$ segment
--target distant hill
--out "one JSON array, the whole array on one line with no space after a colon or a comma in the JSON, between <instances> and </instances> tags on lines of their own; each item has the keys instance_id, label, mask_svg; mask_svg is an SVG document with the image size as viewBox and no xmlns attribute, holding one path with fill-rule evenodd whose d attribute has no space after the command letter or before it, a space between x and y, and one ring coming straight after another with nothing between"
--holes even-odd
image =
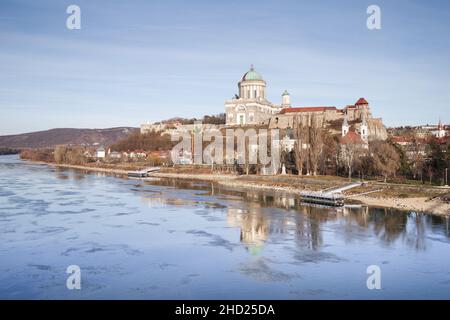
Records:
<instances>
[{"instance_id":1,"label":"distant hill","mask_svg":"<svg viewBox=\"0 0 450 320\"><path fill-rule=\"evenodd\" d=\"M95 129L85 129L63 128L59 128L42 131L21 134L0 136L0 148L42 148L53 147L62 144L85 145L89 146L98 145L102 145L107 146L117 141L125 138L130 134L138 132L139 128L127 127L117 127L119 128Z\"/></svg>"}]
</instances>

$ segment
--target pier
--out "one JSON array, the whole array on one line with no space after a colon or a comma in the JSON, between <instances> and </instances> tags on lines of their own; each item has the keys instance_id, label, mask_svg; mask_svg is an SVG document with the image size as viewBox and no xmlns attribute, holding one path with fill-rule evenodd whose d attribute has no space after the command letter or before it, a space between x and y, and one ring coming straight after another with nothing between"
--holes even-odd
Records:
<instances>
[{"instance_id":1,"label":"pier","mask_svg":"<svg viewBox=\"0 0 450 320\"><path fill-rule=\"evenodd\" d=\"M343 194L341 193L329 193L308 191L300 192L300 196L303 201L307 202L327 205L334 206L343 206L345 198Z\"/></svg>"},{"instance_id":2,"label":"pier","mask_svg":"<svg viewBox=\"0 0 450 320\"><path fill-rule=\"evenodd\" d=\"M147 177L149 173L156 172L160 170L162 168L158 167L149 167L141 170L133 171L129 171L128 173L128 177L141 178Z\"/></svg>"},{"instance_id":3,"label":"pier","mask_svg":"<svg viewBox=\"0 0 450 320\"><path fill-rule=\"evenodd\" d=\"M360 182L356 182L340 187L335 187L327 189L320 191L305 191L300 193L301 199L306 202L336 206L343 206L345 202L345 196L342 192L353 188L361 186L363 184Z\"/></svg>"}]
</instances>

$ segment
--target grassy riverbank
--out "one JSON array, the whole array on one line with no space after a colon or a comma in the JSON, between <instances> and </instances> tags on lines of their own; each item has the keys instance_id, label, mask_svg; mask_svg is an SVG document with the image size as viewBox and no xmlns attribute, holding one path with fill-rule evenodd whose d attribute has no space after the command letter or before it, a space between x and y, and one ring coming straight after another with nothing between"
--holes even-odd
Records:
<instances>
[{"instance_id":1,"label":"grassy riverbank","mask_svg":"<svg viewBox=\"0 0 450 320\"><path fill-rule=\"evenodd\" d=\"M425 186L393 184L377 182L367 182L362 186L345 192L351 202L364 204L372 206L393 208L412 211L425 212L441 215L446 215L450 216L450 203L442 200L440 198L450 193L450 188ZM349 180L341 177L319 176L315 177L305 176L300 177L288 175L266 176L258 176L254 175L244 176L209 174L177 173L170 170L165 170L162 172L152 174L153 177L161 177L178 179L201 180L213 181L225 186L236 189L266 190L267 191L297 194L301 191L306 190L312 190L316 191L336 187L343 186L349 183Z\"/></svg>"},{"instance_id":2,"label":"grassy riverbank","mask_svg":"<svg viewBox=\"0 0 450 320\"><path fill-rule=\"evenodd\" d=\"M163 168L160 172L152 173L151 177L192 180L211 181L233 189L245 189L294 194L298 194L301 190L312 190L316 191L345 185L349 183L348 179L340 177L324 176L313 177L309 176L278 175L276 176L238 175L223 173L211 173L210 167L193 170L180 167L178 168ZM421 185L394 184L371 181L360 187L345 192L351 202L364 204L379 207L385 207L450 216L450 202L440 199L446 195L450 194L450 188ZM83 165L55 164L50 162L51 166L109 173L125 176L129 170L139 169L139 164L109 165L95 163Z\"/></svg>"}]
</instances>

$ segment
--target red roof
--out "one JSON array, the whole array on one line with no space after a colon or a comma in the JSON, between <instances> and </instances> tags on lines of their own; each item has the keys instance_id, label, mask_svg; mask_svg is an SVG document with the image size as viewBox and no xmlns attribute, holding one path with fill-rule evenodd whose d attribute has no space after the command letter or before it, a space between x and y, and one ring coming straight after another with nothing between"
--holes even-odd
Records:
<instances>
[{"instance_id":1,"label":"red roof","mask_svg":"<svg viewBox=\"0 0 450 320\"><path fill-rule=\"evenodd\" d=\"M393 141L397 143L403 143L412 142L412 137L400 136L393 136L391 137L392 141Z\"/></svg>"},{"instance_id":2,"label":"red roof","mask_svg":"<svg viewBox=\"0 0 450 320\"><path fill-rule=\"evenodd\" d=\"M336 110L337 112L337 108L333 106L334 107L328 106L321 106L317 107L300 107L290 108L286 108L281 111L281 114L290 113L310 112L323 112L327 110Z\"/></svg>"},{"instance_id":3,"label":"red roof","mask_svg":"<svg viewBox=\"0 0 450 320\"><path fill-rule=\"evenodd\" d=\"M440 138L435 138L438 143L442 144L446 144L450 137L449 136L445 136Z\"/></svg>"},{"instance_id":4,"label":"red roof","mask_svg":"<svg viewBox=\"0 0 450 320\"><path fill-rule=\"evenodd\" d=\"M349 131L345 136L341 138L341 144L346 144L350 143L359 144L365 144L365 143L359 135L353 131Z\"/></svg>"},{"instance_id":5,"label":"red roof","mask_svg":"<svg viewBox=\"0 0 450 320\"><path fill-rule=\"evenodd\" d=\"M360 98L355 104L355 105L359 105L368 104L368 103L364 98Z\"/></svg>"}]
</instances>

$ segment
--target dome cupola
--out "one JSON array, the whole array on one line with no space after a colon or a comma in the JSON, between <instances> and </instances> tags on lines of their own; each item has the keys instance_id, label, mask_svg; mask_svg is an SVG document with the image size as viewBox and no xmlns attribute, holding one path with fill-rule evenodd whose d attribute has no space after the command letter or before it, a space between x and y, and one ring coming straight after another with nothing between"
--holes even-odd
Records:
<instances>
[{"instance_id":1,"label":"dome cupola","mask_svg":"<svg viewBox=\"0 0 450 320\"><path fill-rule=\"evenodd\" d=\"M244 74L242 78L242 81L253 81L258 80L262 81L263 79L261 75L261 74L254 70L253 64L249 71Z\"/></svg>"},{"instance_id":2,"label":"dome cupola","mask_svg":"<svg viewBox=\"0 0 450 320\"><path fill-rule=\"evenodd\" d=\"M260 73L258 73L251 64L250 70L245 73L242 78L238 85L239 89L239 97L243 99L250 100L256 100L265 99L265 90L266 84L262 77Z\"/></svg>"}]
</instances>

